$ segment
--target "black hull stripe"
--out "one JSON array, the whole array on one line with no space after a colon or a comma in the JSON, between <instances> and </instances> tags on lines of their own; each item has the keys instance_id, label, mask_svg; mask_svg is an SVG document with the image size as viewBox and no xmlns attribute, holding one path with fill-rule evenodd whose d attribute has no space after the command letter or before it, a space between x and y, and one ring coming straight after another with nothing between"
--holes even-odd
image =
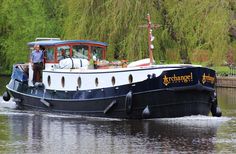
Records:
<instances>
[{"instance_id":1,"label":"black hull stripe","mask_svg":"<svg viewBox=\"0 0 236 154\"><path fill-rule=\"evenodd\" d=\"M81 111L83 110L75 111L63 110L48 108L38 106L30 105L26 103L21 104L20 102L20 105L22 105L26 107L43 110L51 111L55 112L59 112L76 113L100 113L104 114L103 111L105 110L101 110L95 111L96 110L90 111L92 110ZM175 102L174 101L167 103L163 104L159 104L151 105L150 108L157 108L168 107L175 106L180 104L179 102ZM66 100L52 100L51 99L52 103L56 103L69 102ZM136 107L133 111L133 112L143 110L143 106L139 106L141 107ZM210 102L206 101L199 101L198 99L197 103L200 104L210 104ZM125 112L125 111L124 107L123 109L116 109L116 112ZM187 105L191 104L187 101L188 102L181 102L181 105ZM79 100L71 102L72 103L77 103L80 101L77 101ZM91 102L96 102L96 100L91 100ZM194 101L190 102L193 104L196 102ZM125 98L126 97L121 98L124 100ZM36 98L34 99L37 99L39 101L41 100ZM106 100L105 98L104 100Z\"/></svg>"},{"instance_id":2,"label":"black hull stripe","mask_svg":"<svg viewBox=\"0 0 236 154\"><path fill-rule=\"evenodd\" d=\"M61 99L53 98L55 99L40 97L42 96L32 95L28 94L19 92L10 88L7 85L7 88L8 90L18 94L39 99L44 98L42 99L48 100L63 101L67 100L68 101L74 102L73 101L91 101L101 100L112 99L116 99L127 96L124 94L117 96L106 97L98 98L81 99ZM137 95L150 93L164 91L177 91L194 90L201 91L203 90L212 92L214 89L207 87L203 86L200 84L196 85L183 87L178 87L172 88L160 89L150 90L142 92L137 92L132 94L135 95ZM76 92L75 90L74 92Z\"/></svg>"}]
</instances>

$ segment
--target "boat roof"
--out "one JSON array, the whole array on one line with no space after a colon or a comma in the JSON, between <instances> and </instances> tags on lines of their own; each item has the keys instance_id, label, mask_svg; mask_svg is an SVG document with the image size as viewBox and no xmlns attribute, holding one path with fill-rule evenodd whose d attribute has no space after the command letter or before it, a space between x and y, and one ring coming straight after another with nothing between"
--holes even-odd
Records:
<instances>
[{"instance_id":1,"label":"boat roof","mask_svg":"<svg viewBox=\"0 0 236 154\"><path fill-rule=\"evenodd\" d=\"M53 46L58 45L69 44L80 43L84 44L82 43L89 44L95 44L103 46L108 46L108 44L103 42L94 41L90 40L45 40L41 41L38 41L30 42L29 41L28 46L34 46L36 44L43 46Z\"/></svg>"},{"instance_id":2,"label":"boat roof","mask_svg":"<svg viewBox=\"0 0 236 154\"><path fill-rule=\"evenodd\" d=\"M43 37L39 37L35 39L35 41L39 41L48 40L62 40L59 38L47 38Z\"/></svg>"}]
</instances>

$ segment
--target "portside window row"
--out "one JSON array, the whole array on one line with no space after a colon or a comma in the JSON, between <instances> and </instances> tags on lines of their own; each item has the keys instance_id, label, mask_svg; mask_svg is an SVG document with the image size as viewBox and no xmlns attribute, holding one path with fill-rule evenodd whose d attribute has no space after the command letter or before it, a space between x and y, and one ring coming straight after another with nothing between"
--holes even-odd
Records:
<instances>
[{"instance_id":1,"label":"portside window row","mask_svg":"<svg viewBox=\"0 0 236 154\"><path fill-rule=\"evenodd\" d=\"M81 77L78 77L77 82L78 88L81 88L82 82L82 81ZM61 78L61 85L64 89L65 85L65 78L63 75ZM115 86L116 84L116 78L113 76L112 75L111 82L112 86ZM128 77L128 82L129 84L133 83L133 76L130 74ZM48 75L47 80L48 85L50 88L51 84L51 79L50 75ZM94 82L96 87L100 86L99 85L99 79L96 77Z\"/></svg>"}]
</instances>

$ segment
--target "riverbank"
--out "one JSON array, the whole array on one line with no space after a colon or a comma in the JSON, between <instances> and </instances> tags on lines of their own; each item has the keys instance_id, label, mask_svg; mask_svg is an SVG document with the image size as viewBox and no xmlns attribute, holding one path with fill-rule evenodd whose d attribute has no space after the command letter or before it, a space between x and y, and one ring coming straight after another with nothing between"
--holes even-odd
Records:
<instances>
[{"instance_id":1,"label":"riverbank","mask_svg":"<svg viewBox=\"0 0 236 154\"><path fill-rule=\"evenodd\" d=\"M217 87L232 88L236 88L236 76L217 76Z\"/></svg>"}]
</instances>

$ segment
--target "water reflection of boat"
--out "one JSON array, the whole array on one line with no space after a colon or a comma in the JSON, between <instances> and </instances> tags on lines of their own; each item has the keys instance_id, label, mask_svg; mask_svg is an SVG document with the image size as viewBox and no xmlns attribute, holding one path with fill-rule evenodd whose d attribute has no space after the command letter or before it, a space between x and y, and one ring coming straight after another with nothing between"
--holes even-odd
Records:
<instances>
[{"instance_id":1,"label":"water reflection of boat","mask_svg":"<svg viewBox=\"0 0 236 154\"><path fill-rule=\"evenodd\" d=\"M26 152L30 150L35 153L50 153L50 151L54 151L56 153L67 153L69 149L71 153L75 152L86 153L129 153L178 152L197 152L195 153L214 152L216 149L214 143L214 139L218 126L211 123L206 123L200 126L199 125L190 127L182 125L181 123L158 121L154 120L146 121L130 121L123 120L113 121L79 117L63 117L56 115L43 115L37 114L32 116L22 115L14 115L9 118L9 124L11 127L11 137L16 142L22 142L25 144L25 148L18 146L18 151L22 151ZM193 119L193 123L197 120Z\"/></svg>"},{"instance_id":2,"label":"water reflection of boat","mask_svg":"<svg viewBox=\"0 0 236 154\"><path fill-rule=\"evenodd\" d=\"M196 65L186 65L182 64L168 65L153 65L152 46L150 43L149 48L150 58L129 64L127 67L124 62L111 63L105 60L107 44L101 42L82 40L47 40L28 43L30 50L36 44L46 48L47 54L42 75L42 82L32 85L32 69L30 63L14 65L12 76L11 80L7 86L7 92L3 96L7 101L10 95L13 97L19 107L25 109L40 109L57 112L62 112L102 117L123 118L131 118L135 119L148 118L177 117L193 115L208 115L211 110L213 116L219 116L222 114L218 110L214 87L215 83L215 71L207 68ZM154 39L151 35L151 29L150 20L148 25L149 43ZM62 50L65 51L65 59L59 61ZM94 59L94 68L89 67L89 62Z\"/></svg>"}]
</instances>

